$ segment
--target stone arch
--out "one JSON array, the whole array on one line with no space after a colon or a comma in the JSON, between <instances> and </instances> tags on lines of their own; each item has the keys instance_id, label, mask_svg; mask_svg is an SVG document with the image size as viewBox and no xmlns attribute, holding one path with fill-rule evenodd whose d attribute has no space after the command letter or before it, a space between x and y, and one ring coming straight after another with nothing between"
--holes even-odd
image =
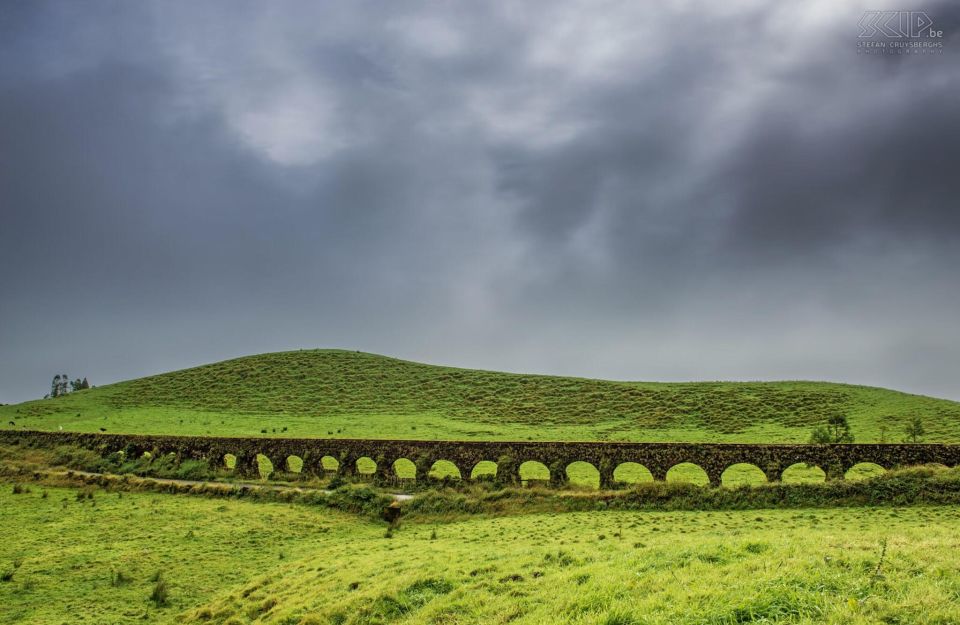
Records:
<instances>
[{"instance_id":1,"label":"stone arch","mask_svg":"<svg viewBox=\"0 0 960 625\"><path fill-rule=\"evenodd\" d=\"M618 464L615 468L613 474L615 482L626 484L645 482L652 482L654 478L650 470L642 464L628 461Z\"/></svg>"},{"instance_id":2,"label":"stone arch","mask_svg":"<svg viewBox=\"0 0 960 625\"><path fill-rule=\"evenodd\" d=\"M270 478L270 476L274 474L276 470L268 456L261 453L256 454L256 463L260 479L266 480Z\"/></svg>"},{"instance_id":3,"label":"stone arch","mask_svg":"<svg viewBox=\"0 0 960 625\"><path fill-rule=\"evenodd\" d=\"M550 472L548 466L544 463L537 460L529 460L519 464L518 471L521 482L526 483L535 482L542 482L547 483L550 479Z\"/></svg>"},{"instance_id":4,"label":"stone arch","mask_svg":"<svg viewBox=\"0 0 960 625\"><path fill-rule=\"evenodd\" d=\"M596 489L600 487L600 473L599 469L589 462L583 461L573 461L566 465L564 472L568 482L578 485Z\"/></svg>"},{"instance_id":5,"label":"stone arch","mask_svg":"<svg viewBox=\"0 0 960 625\"><path fill-rule=\"evenodd\" d=\"M867 462L861 462L854 465L847 470L844 475L844 479L855 480L861 480L868 479L879 476L886 472L886 469L877 463Z\"/></svg>"},{"instance_id":6,"label":"stone arch","mask_svg":"<svg viewBox=\"0 0 960 625\"><path fill-rule=\"evenodd\" d=\"M431 466L428 472L428 476L433 479L455 479L460 480L462 477L460 470L455 463L448 460L441 459L434 462Z\"/></svg>"},{"instance_id":7,"label":"stone arch","mask_svg":"<svg viewBox=\"0 0 960 625\"><path fill-rule=\"evenodd\" d=\"M304 471L304 459L296 454L291 454L285 458L285 469L287 473L298 475L302 475Z\"/></svg>"},{"instance_id":8,"label":"stone arch","mask_svg":"<svg viewBox=\"0 0 960 625\"><path fill-rule=\"evenodd\" d=\"M706 485L710 484L710 480L706 471L699 465L689 462L682 462L674 465L667 471L666 480L670 482L682 482L691 483L699 485Z\"/></svg>"},{"instance_id":9,"label":"stone arch","mask_svg":"<svg viewBox=\"0 0 960 625\"><path fill-rule=\"evenodd\" d=\"M258 479L260 476L260 468L257 453L241 449L234 452L234 458L235 456L233 474L242 479Z\"/></svg>"},{"instance_id":10,"label":"stone arch","mask_svg":"<svg viewBox=\"0 0 960 625\"><path fill-rule=\"evenodd\" d=\"M397 478L402 479L407 479L412 480L416 478L416 466L414 462L407 458L399 458L392 463L392 467Z\"/></svg>"},{"instance_id":11,"label":"stone arch","mask_svg":"<svg viewBox=\"0 0 960 625\"><path fill-rule=\"evenodd\" d=\"M780 479L785 483L817 483L826 481L826 472L817 465L800 462L788 466L783 472Z\"/></svg>"},{"instance_id":12,"label":"stone arch","mask_svg":"<svg viewBox=\"0 0 960 625\"><path fill-rule=\"evenodd\" d=\"M475 480L480 480L493 479L497 476L498 466L495 461L487 460L480 460L472 468L470 472L470 479Z\"/></svg>"},{"instance_id":13,"label":"stone arch","mask_svg":"<svg viewBox=\"0 0 960 625\"><path fill-rule=\"evenodd\" d=\"M722 472L720 480L723 485L733 487L754 485L767 482L767 477L761 469L753 463L741 462L729 466Z\"/></svg>"},{"instance_id":14,"label":"stone arch","mask_svg":"<svg viewBox=\"0 0 960 625\"><path fill-rule=\"evenodd\" d=\"M354 464L356 475L363 478L371 478L377 473L377 464L374 459L367 455L359 456Z\"/></svg>"}]
</instances>

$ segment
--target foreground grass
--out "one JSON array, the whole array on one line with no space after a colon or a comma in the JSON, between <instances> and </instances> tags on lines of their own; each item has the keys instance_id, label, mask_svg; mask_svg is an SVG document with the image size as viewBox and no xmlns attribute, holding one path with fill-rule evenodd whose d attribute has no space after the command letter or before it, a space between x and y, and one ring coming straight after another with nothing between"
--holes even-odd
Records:
<instances>
[{"instance_id":1,"label":"foreground grass","mask_svg":"<svg viewBox=\"0 0 960 625\"><path fill-rule=\"evenodd\" d=\"M877 517L877 512L743 513L564 514L475 520L436 527L411 526L382 541L340 546L339 551L293 563L193 612L187 622L266 623L470 623L709 624L757 622L806 623L952 623L959 617L960 580L956 573L960 555L939 551L956 545L955 533L960 517L955 509L917 509Z\"/></svg>"},{"instance_id":2,"label":"foreground grass","mask_svg":"<svg viewBox=\"0 0 960 625\"><path fill-rule=\"evenodd\" d=\"M203 623L308 625L312 623L485 623L686 624L763 622L956 624L960 618L960 541L960 510L956 507L705 512L592 512L469 519L450 523L405 523L387 537L383 524L312 507L139 493L94 493L93 499L77 499L78 490L57 488L14 494L11 484L0 484L0 524L13 539L0 541L0 580L0 615L2 623ZM169 585L169 606L159 607L149 600L158 570Z\"/></svg>"},{"instance_id":3,"label":"foreground grass","mask_svg":"<svg viewBox=\"0 0 960 625\"><path fill-rule=\"evenodd\" d=\"M144 493L109 493L102 490L30 487L28 492L14 494L11 484L0 482L0 523L6 540L0 541L0 579L11 573L11 578L0 583L0 623L95 623L172 622L176 613L196 605L224 590L277 567L282 558L295 559L318 554L331 542L350 540L375 529L358 524L355 517L333 512L318 513L308 508L274 503L255 503ZM149 600L159 574L170 590L169 606L159 607Z\"/></svg>"},{"instance_id":4,"label":"foreground grass","mask_svg":"<svg viewBox=\"0 0 960 625\"><path fill-rule=\"evenodd\" d=\"M928 442L960 442L960 403L869 387L813 382L726 383L664 383L614 382L576 378L512 374L432 366L362 353L331 350L309 350L248 357L82 391L62 398L0 407L0 427L33 429L207 435L516 440L609 440L755 442L805 442L812 428L834 414L846 414L859 442L900 441L906 424L913 417L924 419Z\"/></svg>"}]
</instances>

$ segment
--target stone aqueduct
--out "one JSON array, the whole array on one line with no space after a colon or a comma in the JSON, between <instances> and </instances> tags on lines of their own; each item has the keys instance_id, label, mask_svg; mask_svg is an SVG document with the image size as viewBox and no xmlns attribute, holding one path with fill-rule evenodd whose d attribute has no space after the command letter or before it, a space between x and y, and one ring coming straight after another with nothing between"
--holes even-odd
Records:
<instances>
[{"instance_id":1,"label":"stone aqueduct","mask_svg":"<svg viewBox=\"0 0 960 625\"><path fill-rule=\"evenodd\" d=\"M507 482L519 481L519 466L526 461L538 461L548 468L551 482L558 485L566 481L566 466L579 461L588 462L599 471L601 487L614 487L614 470L623 463L632 462L645 466L656 480L664 480L672 466L690 462L702 468L712 484L719 485L724 471L734 464L746 463L758 467L770 481L778 481L788 467L800 463L819 466L830 479L840 478L856 464L868 462L887 468L935 463L950 466L960 465L960 445L924 444L855 444L833 445L684 443L451 441L344 439L196 437L19 431L1 431L0 441L36 446L77 445L105 455L121 451L139 456L146 452L177 455L178 460L195 459L220 464L229 453L236 457L235 472L239 477L259 477L257 454L265 455L275 467L285 467L288 457L297 456L303 460L302 472L319 476L327 473L322 464L323 457L336 458L341 474L355 474L358 460L368 458L376 463L376 476L387 479L394 476L394 463L403 458L415 463L417 480L425 479L434 463L442 460L454 463L463 478L469 478L478 462L496 462L498 479Z\"/></svg>"}]
</instances>

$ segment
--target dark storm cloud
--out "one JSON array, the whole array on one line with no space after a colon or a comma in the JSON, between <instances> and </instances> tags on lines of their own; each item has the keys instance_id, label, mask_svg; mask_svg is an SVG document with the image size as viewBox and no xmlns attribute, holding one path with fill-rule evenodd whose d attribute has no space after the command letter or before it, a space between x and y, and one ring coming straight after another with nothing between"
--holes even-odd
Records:
<instances>
[{"instance_id":1,"label":"dark storm cloud","mask_svg":"<svg viewBox=\"0 0 960 625\"><path fill-rule=\"evenodd\" d=\"M653 11L627 2L598 9L576 2L458 6L357 2L348 7L313 3L100 3L9 3L0 8L0 354L0 402L41 395L47 378L63 368L101 383L248 353L315 346L342 346L449 364L638 379L834 379L960 397L960 344L954 323L960 299L954 275L960 261L957 164L960 160L960 11L948 3L885 8L926 10L946 36L942 57L867 57L856 53L857 22L866 6L778 3L666 4Z\"/></svg>"}]
</instances>

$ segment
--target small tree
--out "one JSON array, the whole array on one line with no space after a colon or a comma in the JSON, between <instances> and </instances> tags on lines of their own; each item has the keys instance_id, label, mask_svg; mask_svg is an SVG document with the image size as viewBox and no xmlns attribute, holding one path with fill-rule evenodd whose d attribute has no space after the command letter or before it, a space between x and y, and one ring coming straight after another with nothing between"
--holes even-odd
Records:
<instances>
[{"instance_id":1,"label":"small tree","mask_svg":"<svg viewBox=\"0 0 960 625\"><path fill-rule=\"evenodd\" d=\"M811 434L810 442L816 444L846 444L853 443L854 439L847 418L843 415L834 415L828 418L827 424L816 427Z\"/></svg>"},{"instance_id":2,"label":"small tree","mask_svg":"<svg viewBox=\"0 0 960 625\"><path fill-rule=\"evenodd\" d=\"M54 376L51 385L51 392L44 398L54 398L63 396L71 392L90 388L90 385L86 378L80 379L70 380L67 374L58 374Z\"/></svg>"},{"instance_id":3,"label":"small tree","mask_svg":"<svg viewBox=\"0 0 960 625\"><path fill-rule=\"evenodd\" d=\"M59 374L54 376L51 386L51 390L50 397L56 398L65 395L69 392L71 383L68 376L65 374Z\"/></svg>"},{"instance_id":4,"label":"small tree","mask_svg":"<svg viewBox=\"0 0 960 625\"><path fill-rule=\"evenodd\" d=\"M917 443L921 442L926 433L922 420L918 417L914 417L906 427L905 430L906 437L905 442Z\"/></svg>"}]
</instances>

